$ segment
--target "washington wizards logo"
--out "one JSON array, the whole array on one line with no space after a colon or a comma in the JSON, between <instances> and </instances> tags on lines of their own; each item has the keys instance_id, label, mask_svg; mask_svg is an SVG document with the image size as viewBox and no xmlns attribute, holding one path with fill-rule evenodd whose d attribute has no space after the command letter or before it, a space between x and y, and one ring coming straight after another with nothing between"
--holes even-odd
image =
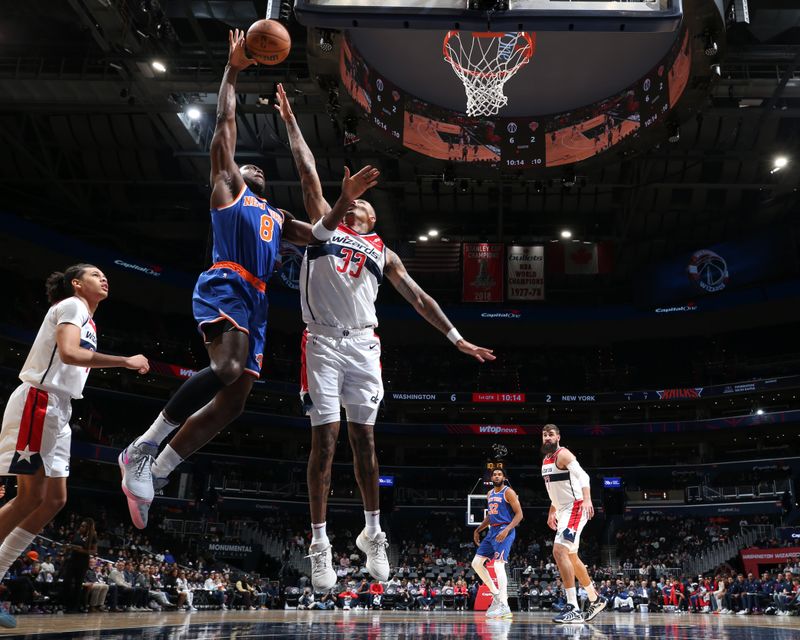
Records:
<instances>
[{"instance_id":1,"label":"washington wizards logo","mask_svg":"<svg viewBox=\"0 0 800 640\"><path fill-rule=\"evenodd\" d=\"M281 279L286 286L295 290L299 290L299 280L303 257L304 252L303 248L289 242L282 241L280 247L280 263L277 268Z\"/></svg>"},{"instance_id":2,"label":"washington wizards logo","mask_svg":"<svg viewBox=\"0 0 800 640\"><path fill-rule=\"evenodd\" d=\"M729 279L729 274L726 261L721 256L710 250L700 250L693 254L687 267L687 273L690 279L698 285L702 289L709 292L717 292L722 290L727 286Z\"/></svg>"}]
</instances>

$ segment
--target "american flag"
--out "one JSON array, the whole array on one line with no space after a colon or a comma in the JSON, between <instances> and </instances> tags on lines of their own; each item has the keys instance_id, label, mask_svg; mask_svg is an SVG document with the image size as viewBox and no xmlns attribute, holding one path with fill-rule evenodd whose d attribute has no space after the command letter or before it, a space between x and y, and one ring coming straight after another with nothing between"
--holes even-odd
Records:
<instances>
[{"instance_id":1,"label":"american flag","mask_svg":"<svg viewBox=\"0 0 800 640\"><path fill-rule=\"evenodd\" d=\"M420 241L415 243L402 242L397 252L407 270L411 273L458 273L460 269L461 257L461 242L444 242L437 240L424 242Z\"/></svg>"}]
</instances>

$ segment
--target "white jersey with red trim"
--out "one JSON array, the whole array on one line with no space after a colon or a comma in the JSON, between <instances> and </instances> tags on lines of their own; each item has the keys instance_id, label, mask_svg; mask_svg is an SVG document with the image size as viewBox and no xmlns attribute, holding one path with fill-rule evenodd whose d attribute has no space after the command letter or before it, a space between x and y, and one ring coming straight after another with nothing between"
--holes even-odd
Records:
<instances>
[{"instance_id":1,"label":"white jersey with red trim","mask_svg":"<svg viewBox=\"0 0 800 640\"><path fill-rule=\"evenodd\" d=\"M563 447L559 447L554 453L549 456L545 457L542 463L542 476L549 496L552 504L559 510L571 506L575 501L582 500L582 493L579 487L575 487L571 480L569 471L565 469L559 469L556 465L556 458Z\"/></svg>"},{"instance_id":2,"label":"white jersey with red trim","mask_svg":"<svg viewBox=\"0 0 800 640\"><path fill-rule=\"evenodd\" d=\"M97 329L86 305L79 297L70 297L59 302L50 307L41 326L19 376L20 380L40 389L65 394L76 399L80 399L89 373L88 368L65 364L61 361L56 342L56 330L59 324L72 324L80 328L80 347L94 351L97 349Z\"/></svg>"},{"instance_id":3,"label":"white jersey with red trim","mask_svg":"<svg viewBox=\"0 0 800 640\"><path fill-rule=\"evenodd\" d=\"M375 308L375 302L382 279L386 258L386 249L380 237L376 233L359 234L341 223L327 242L308 245L301 268L300 283L302 318L306 323L345 329L357 329L378 326Z\"/></svg>"}]
</instances>

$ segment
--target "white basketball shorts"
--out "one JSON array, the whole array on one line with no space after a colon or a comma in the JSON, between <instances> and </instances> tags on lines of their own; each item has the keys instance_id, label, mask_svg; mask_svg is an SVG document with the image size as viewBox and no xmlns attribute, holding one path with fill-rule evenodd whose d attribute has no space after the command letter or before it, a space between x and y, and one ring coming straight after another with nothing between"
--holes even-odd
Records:
<instances>
[{"instance_id":1,"label":"white basketball shorts","mask_svg":"<svg viewBox=\"0 0 800 640\"><path fill-rule=\"evenodd\" d=\"M370 425L375 423L379 407L384 395L380 364L381 347L379 338L372 329L346 330L309 327L303 334L302 342L301 397L306 405L312 426L340 421L341 406L345 408L348 422ZM328 335L319 335L323 331Z\"/></svg>"},{"instance_id":2,"label":"white basketball shorts","mask_svg":"<svg viewBox=\"0 0 800 640\"><path fill-rule=\"evenodd\" d=\"M581 533L588 520L583 511L582 507L583 501L579 500L557 511L557 528L554 543L566 546L570 553L577 553L578 551Z\"/></svg>"},{"instance_id":3,"label":"white basketball shorts","mask_svg":"<svg viewBox=\"0 0 800 640\"><path fill-rule=\"evenodd\" d=\"M36 473L43 466L46 477L67 477L69 473L71 430L69 422L71 414L71 400L68 395L45 391L23 382L12 394L5 408L0 435L0 475L31 475Z\"/></svg>"}]
</instances>

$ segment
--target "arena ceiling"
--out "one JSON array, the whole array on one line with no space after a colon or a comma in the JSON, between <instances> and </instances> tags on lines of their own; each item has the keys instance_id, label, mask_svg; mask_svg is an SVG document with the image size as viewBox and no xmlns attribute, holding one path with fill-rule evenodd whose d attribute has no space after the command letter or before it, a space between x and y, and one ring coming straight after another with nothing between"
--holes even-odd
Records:
<instances>
[{"instance_id":1,"label":"arena ceiling","mask_svg":"<svg viewBox=\"0 0 800 640\"><path fill-rule=\"evenodd\" d=\"M565 226L583 240L614 240L617 256L614 278L626 279L641 265L677 251L738 236L758 228L790 221L800 202L800 11L795 0L750 0L751 23L732 25L721 75L701 112L680 127L680 142L654 145L637 154L612 155L602 165L563 174L578 181L566 187L561 177L459 177L443 183L435 171L421 173L414 159L386 154L364 142L344 148L340 123L331 121L329 98L309 72L308 55L318 55L314 41L296 21L292 25L294 46L287 62L240 75L241 106L238 117L240 160L261 164L271 179L271 198L282 207L303 214L299 187L284 132L270 105L276 82L283 82L290 92L304 132L317 157L324 183L334 197L344 163L377 165L383 172L383 184L370 195L380 215L381 232L391 243L411 239L433 224L453 239L550 240ZM197 270L203 266L208 232L208 153L216 94L227 55L227 28L245 27L265 14L266 1L162 0L29 0L7 4L0 19L0 142L0 191L5 209L148 258ZM776 154L787 154L791 162L782 172L770 173ZM195 123L179 116L192 104L200 108L203 117ZM167 67L163 74L150 65L157 58ZM496 204L502 200L504 213L498 221Z\"/></svg>"}]
</instances>

